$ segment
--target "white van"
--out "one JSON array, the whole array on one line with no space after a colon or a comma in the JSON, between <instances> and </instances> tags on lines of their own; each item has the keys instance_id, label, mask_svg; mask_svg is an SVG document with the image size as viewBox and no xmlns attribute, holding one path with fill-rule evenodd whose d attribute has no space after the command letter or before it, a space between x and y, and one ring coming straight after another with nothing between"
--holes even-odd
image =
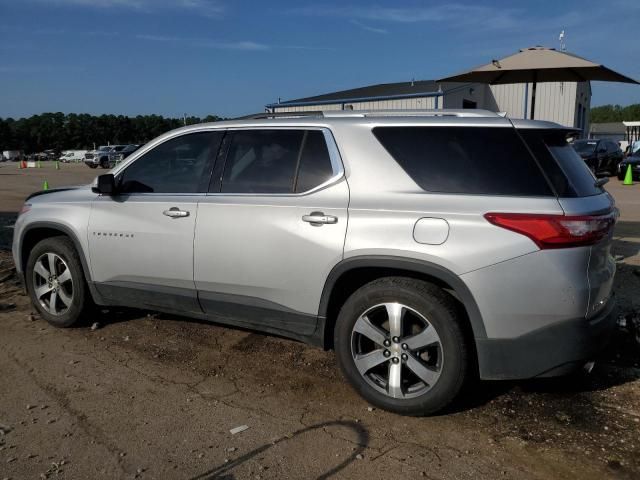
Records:
<instances>
[{"instance_id":1,"label":"white van","mask_svg":"<svg viewBox=\"0 0 640 480\"><path fill-rule=\"evenodd\" d=\"M84 161L85 154L87 153L87 150L68 150L63 152L58 160L65 163L78 162Z\"/></svg>"},{"instance_id":2,"label":"white van","mask_svg":"<svg viewBox=\"0 0 640 480\"><path fill-rule=\"evenodd\" d=\"M18 150L9 150L5 151L2 151L0 157L0 161L19 161L22 157L22 151Z\"/></svg>"}]
</instances>

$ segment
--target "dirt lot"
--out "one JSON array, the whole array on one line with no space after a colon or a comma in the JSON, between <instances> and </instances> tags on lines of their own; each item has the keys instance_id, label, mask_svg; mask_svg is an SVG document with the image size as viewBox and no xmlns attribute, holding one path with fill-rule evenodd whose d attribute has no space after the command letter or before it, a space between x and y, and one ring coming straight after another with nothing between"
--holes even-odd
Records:
<instances>
[{"instance_id":1,"label":"dirt lot","mask_svg":"<svg viewBox=\"0 0 640 480\"><path fill-rule=\"evenodd\" d=\"M0 164L0 285L0 479L79 478L252 478L405 478L458 479L640 478L640 349L628 334L620 333L588 377L546 381L480 383L473 386L461 402L447 413L433 418L405 418L370 408L341 380L332 354L292 341L170 316L130 310L105 310L93 319L101 328L54 329L33 314L27 299L18 289L8 248L13 220L26 194L39 187L46 176L51 187L90 181L97 172L82 165L19 171L16 164ZM624 188L614 179L607 188L615 196L623 215L616 231L615 252L619 260L616 284L620 315L640 308L640 185ZM250 428L233 436L228 430L244 424Z\"/></svg>"}]
</instances>

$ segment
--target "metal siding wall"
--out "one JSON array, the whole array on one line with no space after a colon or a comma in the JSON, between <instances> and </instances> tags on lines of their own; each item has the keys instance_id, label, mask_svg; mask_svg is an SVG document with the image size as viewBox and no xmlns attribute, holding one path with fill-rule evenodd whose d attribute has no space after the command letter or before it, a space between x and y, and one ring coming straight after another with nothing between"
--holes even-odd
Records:
<instances>
[{"instance_id":1,"label":"metal siding wall","mask_svg":"<svg viewBox=\"0 0 640 480\"><path fill-rule=\"evenodd\" d=\"M319 105L297 106L276 106L273 110L277 113L312 111L321 111L342 110L342 104L330 104L326 105Z\"/></svg>"},{"instance_id":2,"label":"metal siding wall","mask_svg":"<svg viewBox=\"0 0 640 480\"><path fill-rule=\"evenodd\" d=\"M590 109L591 92L590 83L588 82L581 82L577 84L575 107L574 112L574 127L580 128L579 121L579 116L578 112L580 108L582 108L584 117L583 124L583 135L586 137L589 131L590 123L589 113Z\"/></svg>"},{"instance_id":3,"label":"metal siding wall","mask_svg":"<svg viewBox=\"0 0 640 480\"><path fill-rule=\"evenodd\" d=\"M577 84L574 82L544 82L537 85L535 118L541 120L546 120L553 121L566 126L574 126L574 119L576 100L576 90Z\"/></svg>"},{"instance_id":4,"label":"metal siding wall","mask_svg":"<svg viewBox=\"0 0 640 480\"><path fill-rule=\"evenodd\" d=\"M552 121L567 126L574 126L577 119L576 111L577 93L578 84L574 82L545 82L537 84L535 112L535 119ZM525 84L508 84L506 85L491 85L490 89L498 106L498 111L507 112L508 116L515 118L525 118L524 101ZM528 85L527 118L530 117L532 94L532 84Z\"/></svg>"},{"instance_id":5,"label":"metal siding wall","mask_svg":"<svg viewBox=\"0 0 640 480\"><path fill-rule=\"evenodd\" d=\"M490 85L490 92L494 97L497 110L501 112L506 112L508 116L515 118L524 118L524 100L525 84L508 84L504 85ZM530 98L528 104L528 108L530 108ZM487 104L487 98L484 103ZM529 96L531 96L531 92L529 92Z\"/></svg>"}]
</instances>

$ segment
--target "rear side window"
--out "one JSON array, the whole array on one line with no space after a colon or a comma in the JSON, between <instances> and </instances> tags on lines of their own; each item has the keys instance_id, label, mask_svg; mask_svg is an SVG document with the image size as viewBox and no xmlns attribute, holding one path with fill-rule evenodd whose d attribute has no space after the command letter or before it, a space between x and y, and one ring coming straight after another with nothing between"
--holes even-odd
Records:
<instances>
[{"instance_id":1,"label":"rear side window","mask_svg":"<svg viewBox=\"0 0 640 480\"><path fill-rule=\"evenodd\" d=\"M397 162L420 187L431 192L495 195L528 196L549 196L553 194L543 174L528 150L513 128L493 127L377 127L373 129L374 135Z\"/></svg>"},{"instance_id":2,"label":"rear side window","mask_svg":"<svg viewBox=\"0 0 640 480\"><path fill-rule=\"evenodd\" d=\"M568 132L561 130L529 129L520 129L519 131L534 154L550 181L559 197L579 197L597 195L603 192L602 188L596 186L596 180L584 161L571 145L567 143L566 136Z\"/></svg>"},{"instance_id":3,"label":"rear side window","mask_svg":"<svg viewBox=\"0 0 640 480\"><path fill-rule=\"evenodd\" d=\"M330 179L334 175L328 149L322 132L318 130L266 130L241 130L234 132L224 169L221 192L228 193L279 194L300 193L313 189Z\"/></svg>"}]
</instances>

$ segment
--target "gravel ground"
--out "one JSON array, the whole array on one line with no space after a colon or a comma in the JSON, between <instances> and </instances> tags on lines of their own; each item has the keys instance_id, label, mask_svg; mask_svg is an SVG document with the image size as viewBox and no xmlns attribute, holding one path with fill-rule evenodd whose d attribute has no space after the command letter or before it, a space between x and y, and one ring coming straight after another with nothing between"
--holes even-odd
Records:
<instances>
[{"instance_id":1,"label":"gravel ground","mask_svg":"<svg viewBox=\"0 0 640 480\"><path fill-rule=\"evenodd\" d=\"M535 479L563 479L640 478L640 349L632 334L620 332L598 360L592 374L556 380L517 382L480 382L472 386L458 404L441 416L409 419L371 408L340 378L332 353L280 338L172 316L134 310L107 309L88 321L87 328L53 329L35 314L17 284L9 251L0 252L0 479L81 478L173 478L214 479L326 478ZM639 223L623 216L613 247L619 261L615 287L619 302L618 316L640 311ZM13 212L0 216L0 245L9 245L10 229L2 226L12 223ZM233 435L229 430L245 425L249 428Z\"/></svg>"}]
</instances>

